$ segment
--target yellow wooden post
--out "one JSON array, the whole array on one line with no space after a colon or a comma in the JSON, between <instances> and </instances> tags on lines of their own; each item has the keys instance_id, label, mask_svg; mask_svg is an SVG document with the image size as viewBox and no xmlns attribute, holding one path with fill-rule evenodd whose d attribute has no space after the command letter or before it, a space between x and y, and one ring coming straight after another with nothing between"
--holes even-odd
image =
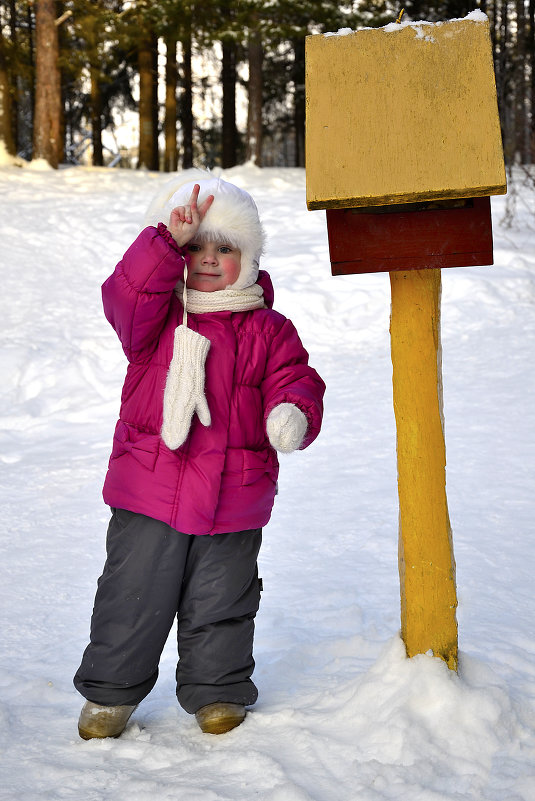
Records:
<instances>
[{"instance_id":1,"label":"yellow wooden post","mask_svg":"<svg viewBox=\"0 0 535 801\"><path fill-rule=\"evenodd\" d=\"M440 327L441 270L415 270L390 273L392 297L391 320L391 348L393 368L393 395L397 432L399 515L399 567L401 587L401 620L402 634L409 656L430 651L445 660L450 668L457 669L457 641L455 567L445 485L445 449L442 390Z\"/></svg>"}]
</instances>

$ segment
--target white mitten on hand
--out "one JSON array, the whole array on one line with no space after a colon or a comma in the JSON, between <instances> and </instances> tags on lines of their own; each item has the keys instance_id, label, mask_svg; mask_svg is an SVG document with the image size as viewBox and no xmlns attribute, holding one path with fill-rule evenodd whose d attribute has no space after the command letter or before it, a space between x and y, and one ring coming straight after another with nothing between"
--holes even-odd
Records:
<instances>
[{"instance_id":1,"label":"white mitten on hand","mask_svg":"<svg viewBox=\"0 0 535 801\"><path fill-rule=\"evenodd\" d=\"M277 450L283 453L289 453L299 448L303 442L308 426L307 418L299 408L293 404L289 403L282 403L272 409L268 416L266 423L266 428L269 440L272 446Z\"/></svg>"},{"instance_id":2,"label":"white mitten on hand","mask_svg":"<svg viewBox=\"0 0 535 801\"><path fill-rule=\"evenodd\" d=\"M174 450L181 446L188 436L193 415L196 411L201 423L205 426L209 426L211 422L210 413L204 393L205 377L205 362L210 346L210 340L181 324L175 329L173 354L168 373L164 394L162 438L167 447Z\"/></svg>"}]
</instances>

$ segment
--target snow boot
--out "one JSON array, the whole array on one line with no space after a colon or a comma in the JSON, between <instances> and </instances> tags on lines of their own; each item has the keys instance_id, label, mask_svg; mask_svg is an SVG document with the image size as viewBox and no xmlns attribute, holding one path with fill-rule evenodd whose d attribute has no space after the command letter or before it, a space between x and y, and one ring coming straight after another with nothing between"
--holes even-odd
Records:
<instances>
[{"instance_id":1,"label":"snow boot","mask_svg":"<svg viewBox=\"0 0 535 801\"><path fill-rule=\"evenodd\" d=\"M217 734L225 733L236 727L242 723L246 715L245 706L240 704L224 702L215 702L202 707L195 713L196 720L201 729L204 733Z\"/></svg>"},{"instance_id":2,"label":"snow boot","mask_svg":"<svg viewBox=\"0 0 535 801\"><path fill-rule=\"evenodd\" d=\"M78 728L79 734L82 739L87 740L94 738L119 737L124 730L129 719L137 705L102 706L87 700L81 712L78 724Z\"/></svg>"}]
</instances>

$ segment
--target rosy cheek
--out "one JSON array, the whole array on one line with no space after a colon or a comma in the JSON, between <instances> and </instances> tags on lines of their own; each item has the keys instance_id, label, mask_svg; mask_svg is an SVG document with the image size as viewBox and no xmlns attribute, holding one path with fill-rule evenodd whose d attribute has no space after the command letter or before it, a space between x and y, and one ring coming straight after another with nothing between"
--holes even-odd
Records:
<instances>
[{"instance_id":1,"label":"rosy cheek","mask_svg":"<svg viewBox=\"0 0 535 801\"><path fill-rule=\"evenodd\" d=\"M238 279L240 272L240 264L238 263L234 263L232 271L232 283L233 283Z\"/></svg>"}]
</instances>

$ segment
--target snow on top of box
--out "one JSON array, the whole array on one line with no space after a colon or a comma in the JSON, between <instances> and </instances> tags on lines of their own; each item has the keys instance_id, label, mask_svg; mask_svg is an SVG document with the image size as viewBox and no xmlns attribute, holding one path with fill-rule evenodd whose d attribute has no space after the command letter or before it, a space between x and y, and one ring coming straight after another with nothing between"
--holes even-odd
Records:
<instances>
[{"instance_id":1,"label":"snow on top of box","mask_svg":"<svg viewBox=\"0 0 535 801\"><path fill-rule=\"evenodd\" d=\"M381 30L386 33L396 32L407 27L414 27L417 34L416 38L421 38L430 41L434 41L432 35L426 35L422 29L424 26L429 27L433 27L440 26L447 23L461 21L483 22L488 20L488 16L478 8L461 19L455 19L438 22L432 22L421 20L417 21L403 20L400 22L392 22L380 28L364 27L354 31L350 28L342 28L335 32L327 32L322 35L326 37L344 36L365 30Z\"/></svg>"}]
</instances>

